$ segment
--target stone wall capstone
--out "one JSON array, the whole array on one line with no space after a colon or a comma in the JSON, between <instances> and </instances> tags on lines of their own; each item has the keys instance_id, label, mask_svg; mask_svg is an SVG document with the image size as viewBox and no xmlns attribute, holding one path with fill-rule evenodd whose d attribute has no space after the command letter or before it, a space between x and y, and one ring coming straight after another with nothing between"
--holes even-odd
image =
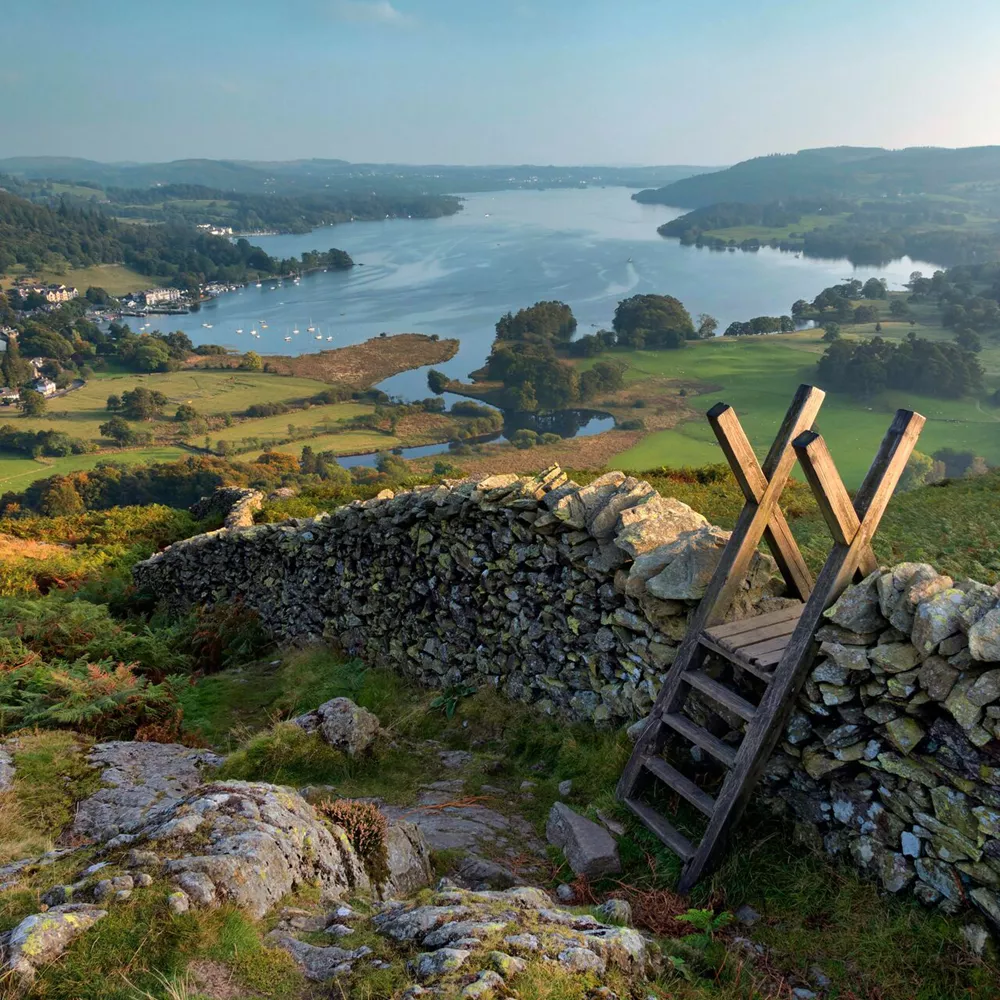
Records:
<instances>
[{"instance_id":1,"label":"stone wall capstone","mask_svg":"<svg viewBox=\"0 0 1000 1000\"><path fill-rule=\"evenodd\" d=\"M555 467L536 477L499 476L453 481L351 504L316 518L219 531L180 542L134 568L137 587L179 603L242 601L278 636L333 639L370 663L393 667L428 685L486 684L542 710L602 724L619 724L648 712L729 535L690 508L621 473L609 473L580 488ZM972 903L1000 928L1000 587L942 576L925 564L905 563L877 572L844 592L818 633L819 652L756 797L789 821L798 839L839 856L870 874L890 892L911 892L923 902L951 911ZM770 558L758 555L730 618L772 610L783 605ZM725 742L739 743L743 722L693 690L683 710ZM712 656L703 669L759 700L763 682ZM686 743L669 749L682 770L688 754L703 778L712 762Z\"/></svg>"}]
</instances>

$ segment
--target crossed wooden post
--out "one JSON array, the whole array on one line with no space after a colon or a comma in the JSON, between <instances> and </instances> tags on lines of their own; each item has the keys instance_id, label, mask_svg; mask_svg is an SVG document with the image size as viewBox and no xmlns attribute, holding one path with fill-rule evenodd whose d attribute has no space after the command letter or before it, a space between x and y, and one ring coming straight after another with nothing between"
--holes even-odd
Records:
<instances>
[{"instance_id":1,"label":"crossed wooden post","mask_svg":"<svg viewBox=\"0 0 1000 1000\"><path fill-rule=\"evenodd\" d=\"M798 389L763 465L759 462L732 408L720 402L708 412L708 419L746 499L725 549L662 686L648 724L635 747L618 785L618 797L686 863L677 888L687 892L720 852L730 829L738 820L781 733L809 667L822 614L857 575L866 575L879 567L870 543L925 422L923 415L899 409L853 502L844 486L822 437L811 428L826 393L806 384ZM797 458L835 542L815 583L778 503ZM801 604L738 622L723 623L762 539L767 543L791 593ZM658 755L671 732L687 739L727 768L727 774L715 799ZM639 786L651 777L663 782L709 818L697 846L637 794ZM747 724L738 748L693 722L682 710L692 688ZM709 649L767 683L757 706L700 668Z\"/></svg>"}]
</instances>

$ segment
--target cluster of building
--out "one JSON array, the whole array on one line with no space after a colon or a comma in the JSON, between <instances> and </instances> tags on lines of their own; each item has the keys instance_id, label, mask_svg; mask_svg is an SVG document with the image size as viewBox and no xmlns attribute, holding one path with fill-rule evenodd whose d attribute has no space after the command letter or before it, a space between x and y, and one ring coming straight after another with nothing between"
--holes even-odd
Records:
<instances>
[{"instance_id":1,"label":"cluster of building","mask_svg":"<svg viewBox=\"0 0 1000 1000\"><path fill-rule=\"evenodd\" d=\"M14 289L24 297L32 293L42 296L49 304L60 304L70 301L78 296L79 292L77 288L60 284L47 284L41 285L19 284Z\"/></svg>"},{"instance_id":2,"label":"cluster of building","mask_svg":"<svg viewBox=\"0 0 1000 1000\"><path fill-rule=\"evenodd\" d=\"M43 374L41 368L47 359L39 358L26 359L32 368L32 378L27 387L47 397L51 396L57 392L57 387L56 383ZM0 405L11 405L17 403L20 398L20 389L0 385Z\"/></svg>"},{"instance_id":3,"label":"cluster of building","mask_svg":"<svg viewBox=\"0 0 1000 1000\"><path fill-rule=\"evenodd\" d=\"M195 228L213 235L222 236L230 236L234 235L234 231L232 227L225 227L209 223L199 224Z\"/></svg>"},{"instance_id":4,"label":"cluster of building","mask_svg":"<svg viewBox=\"0 0 1000 1000\"><path fill-rule=\"evenodd\" d=\"M182 293L180 289L169 287L157 287L134 293L130 297L135 304L143 304L148 307L164 304L175 303L181 299Z\"/></svg>"}]
</instances>

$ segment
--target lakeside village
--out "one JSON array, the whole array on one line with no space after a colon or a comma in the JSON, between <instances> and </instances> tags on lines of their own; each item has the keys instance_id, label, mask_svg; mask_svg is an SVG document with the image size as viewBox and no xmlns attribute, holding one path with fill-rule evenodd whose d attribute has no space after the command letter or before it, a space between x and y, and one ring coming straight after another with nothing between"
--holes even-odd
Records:
<instances>
[{"instance_id":1,"label":"lakeside village","mask_svg":"<svg viewBox=\"0 0 1000 1000\"><path fill-rule=\"evenodd\" d=\"M109 304L92 305L84 315L94 321L110 321L129 316L144 316L154 314L181 314L190 312L192 306L225 292L240 289L242 284L208 283L193 293L170 287L157 287L131 293L118 299L116 308L108 308ZM9 296L19 296L22 301L19 308L23 313L48 312L80 297L79 288L54 283L42 284L21 279L5 292ZM45 367L49 359L42 357L24 359L32 368L32 375L23 388L32 390L47 398L66 390L46 374ZM0 407L16 405L20 401L22 389L0 384ZM0 353L5 350L10 338L18 336L14 327L0 326Z\"/></svg>"}]
</instances>

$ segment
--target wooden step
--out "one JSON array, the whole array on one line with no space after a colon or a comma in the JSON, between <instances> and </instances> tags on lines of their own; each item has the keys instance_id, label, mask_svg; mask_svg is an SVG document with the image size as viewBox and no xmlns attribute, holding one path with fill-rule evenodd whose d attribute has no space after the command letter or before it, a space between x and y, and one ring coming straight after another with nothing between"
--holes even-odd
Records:
<instances>
[{"instance_id":1,"label":"wooden step","mask_svg":"<svg viewBox=\"0 0 1000 1000\"><path fill-rule=\"evenodd\" d=\"M683 680L688 684L711 698L748 722L752 721L756 713L756 707L735 692L697 670L688 670L683 675Z\"/></svg>"},{"instance_id":2,"label":"wooden step","mask_svg":"<svg viewBox=\"0 0 1000 1000\"><path fill-rule=\"evenodd\" d=\"M637 799L629 797L624 800L626 806L668 847L686 862L695 855L695 847L685 836L678 831L662 816L649 806Z\"/></svg>"},{"instance_id":3,"label":"wooden step","mask_svg":"<svg viewBox=\"0 0 1000 1000\"><path fill-rule=\"evenodd\" d=\"M665 724L714 757L726 766L731 768L735 763L736 749L722 741L681 713L666 713L661 718Z\"/></svg>"},{"instance_id":4,"label":"wooden step","mask_svg":"<svg viewBox=\"0 0 1000 1000\"><path fill-rule=\"evenodd\" d=\"M680 794L708 817L713 816L715 805L715 799L692 781L660 757L653 756L645 758L644 767L670 788Z\"/></svg>"},{"instance_id":5,"label":"wooden step","mask_svg":"<svg viewBox=\"0 0 1000 1000\"><path fill-rule=\"evenodd\" d=\"M733 637L745 632L779 624L789 621L796 622L803 612L804 604L798 604L765 614L709 627L705 632L710 632L718 639Z\"/></svg>"}]
</instances>

